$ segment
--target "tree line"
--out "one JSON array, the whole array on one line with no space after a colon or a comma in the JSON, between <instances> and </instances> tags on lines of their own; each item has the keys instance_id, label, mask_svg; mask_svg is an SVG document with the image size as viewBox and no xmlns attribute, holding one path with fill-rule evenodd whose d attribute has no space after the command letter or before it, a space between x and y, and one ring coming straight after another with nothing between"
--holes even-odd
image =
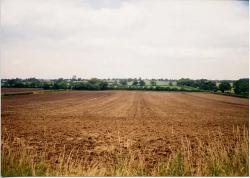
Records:
<instances>
[{"instance_id":1,"label":"tree line","mask_svg":"<svg viewBox=\"0 0 250 178\"><path fill-rule=\"evenodd\" d=\"M110 80L93 78L88 80L79 78L65 79L62 78L50 80L45 80L33 78L23 79L15 78L17 79L1 79L1 86L4 87L32 88L55 89L62 89L85 90L100 90L115 89L138 90L144 90L167 91L207 91L227 93L232 93L232 90L236 95L241 95L248 96L249 90L249 79L247 78L234 81L228 81L224 80L220 81L215 81L204 79L194 80L186 78L182 78L175 81L177 84L173 85L174 80L163 80L151 79L147 85L144 79L138 78L140 79L116 79ZM169 83L165 86L161 86L156 83L159 81L166 81Z\"/></svg>"},{"instance_id":2,"label":"tree line","mask_svg":"<svg viewBox=\"0 0 250 178\"><path fill-rule=\"evenodd\" d=\"M17 79L3 79L1 85L3 87L8 87L27 88L35 88L52 89L66 89L85 90L103 90L108 89L108 84L107 82L100 79L94 78L93 78L89 80L70 80L61 78L52 80L40 80L35 78L23 79L15 78Z\"/></svg>"},{"instance_id":3,"label":"tree line","mask_svg":"<svg viewBox=\"0 0 250 178\"><path fill-rule=\"evenodd\" d=\"M207 80L205 79L196 80L186 79L183 78L177 81L177 83L178 86L188 86L198 88L202 90L214 91L215 92L220 91L223 93L227 92L230 93L232 89L233 90L235 94L242 95L248 95L249 93L249 79L247 78L240 79L236 81L233 81L231 86L231 81L227 81L225 80L219 81L219 85L217 87L216 82Z\"/></svg>"}]
</instances>

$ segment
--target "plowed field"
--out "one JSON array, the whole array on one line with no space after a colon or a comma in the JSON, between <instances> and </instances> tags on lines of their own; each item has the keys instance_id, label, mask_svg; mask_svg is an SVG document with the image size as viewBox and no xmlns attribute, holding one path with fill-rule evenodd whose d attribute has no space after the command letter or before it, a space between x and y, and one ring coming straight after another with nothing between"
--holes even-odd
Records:
<instances>
[{"instance_id":1,"label":"plowed field","mask_svg":"<svg viewBox=\"0 0 250 178\"><path fill-rule=\"evenodd\" d=\"M167 159L170 154L178 150L184 139L189 138L194 157L199 157L196 153L196 149L199 141L208 144L218 137L223 140L225 147L231 144L234 140L234 134L233 129L237 127L248 127L248 99L243 99L239 98L203 93L175 92L153 92L131 91L100 91L96 92L78 91L51 93L2 97L2 144L7 139L18 145L19 141L28 148L40 152L46 151L46 162L56 165L61 163L58 158L62 153L69 154L73 152L71 160L83 158L90 163L94 161L102 162L106 164L112 165L117 157L124 157L132 152L137 153L142 156L149 170L160 160ZM208 138L209 134L214 136Z\"/></svg>"},{"instance_id":2,"label":"plowed field","mask_svg":"<svg viewBox=\"0 0 250 178\"><path fill-rule=\"evenodd\" d=\"M23 92L38 91L43 89L37 88L1 88L1 92L4 93L10 93Z\"/></svg>"}]
</instances>

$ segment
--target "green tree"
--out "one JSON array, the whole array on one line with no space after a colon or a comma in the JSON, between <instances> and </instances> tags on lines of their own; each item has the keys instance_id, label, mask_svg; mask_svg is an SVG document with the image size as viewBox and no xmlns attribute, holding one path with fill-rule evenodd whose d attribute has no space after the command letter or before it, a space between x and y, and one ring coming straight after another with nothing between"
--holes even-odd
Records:
<instances>
[{"instance_id":1,"label":"green tree","mask_svg":"<svg viewBox=\"0 0 250 178\"><path fill-rule=\"evenodd\" d=\"M138 81L137 80L133 80L133 81L132 85L135 86L139 85L138 84Z\"/></svg>"},{"instance_id":2,"label":"green tree","mask_svg":"<svg viewBox=\"0 0 250 178\"><path fill-rule=\"evenodd\" d=\"M56 89L67 89L68 87L66 82L61 81L59 82L55 82L53 88Z\"/></svg>"},{"instance_id":3,"label":"green tree","mask_svg":"<svg viewBox=\"0 0 250 178\"><path fill-rule=\"evenodd\" d=\"M51 85L51 83L46 83L48 82L44 83L43 82L42 88L46 90L49 89L50 89L54 86Z\"/></svg>"},{"instance_id":4,"label":"green tree","mask_svg":"<svg viewBox=\"0 0 250 178\"><path fill-rule=\"evenodd\" d=\"M145 86L145 84L144 80L139 79L141 80L139 80L139 85L141 86Z\"/></svg>"},{"instance_id":5,"label":"green tree","mask_svg":"<svg viewBox=\"0 0 250 178\"><path fill-rule=\"evenodd\" d=\"M107 82L96 78L93 78L89 80L86 85L88 86L86 86L88 90L104 90L108 88L108 84Z\"/></svg>"},{"instance_id":6,"label":"green tree","mask_svg":"<svg viewBox=\"0 0 250 178\"><path fill-rule=\"evenodd\" d=\"M202 80L197 80L195 84L197 86L201 89L203 90L216 91L217 91L217 87L215 82L204 79L200 79Z\"/></svg>"},{"instance_id":7,"label":"green tree","mask_svg":"<svg viewBox=\"0 0 250 178\"><path fill-rule=\"evenodd\" d=\"M63 82L65 80L63 78L59 78L58 77L57 82Z\"/></svg>"},{"instance_id":8,"label":"green tree","mask_svg":"<svg viewBox=\"0 0 250 178\"><path fill-rule=\"evenodd\" d=\"M132 78L128 78L128 82L132 82L134 80Z\"/></svg>"},{"instance_id":9,"label":"green tree","mask_svg":"<svg viewBox=\"0 0 250 178\"><path fill-rule=\"evenodd\" d=\"M100 80L96 78L91 78L88 82L92 84L95 84L100 82Z\"/></svg>"},{"instance_id":10,"label":"green tree","mask_svg":"<svg viewBox=\"0 0 250 178\"><path fill-rule=\"evenodd\" d=\"M24 85L22 79L17 78L15 79L9 79L7 82L9 87L24 87Z\"/></svg>"},{"instance_id":11,"label":"green tree","mask_svg":"<svg viewBox=\"0 0 250 178\"><path fill-rule=\"evenodd\" d=\"M101 90L106 90L108 87L108 82L104 81L101 81L99 84Z\"/></svg>"},{"instance_id":12,"label":"green tree","mask_svg":"<svg viewBox=\"0 0 250 178\"><path fill-rule=\"evenodd\" d=\"M248 78L246 79L240 79L235 82L234 81L233 87L234 85L234 92L237 94L248 94L249 92L249 80Z\"/></svg>"},{"instance_id":13,"label":"green tree","mask_svg":"<svg viewBox=\"0 0 250 178\"><path fill-rule=\"evenodd\" d=\"M119 82L122 86L127 86L127 80L125 79L120 79Z\"/></svg>"},{"instance_id":14,"label":"green tree","mask_svg":"<svg viewBox=\"0 0 250 178\"><path fill-rule=\"evenodd\" d=\"M223 93L226 91L231 90L231 86L229 82L225 81L222 81L219 85L219 90Z\"/></svg>"},{"instance_id":15,"label":"green tree","mask_svg":"<svg viewBox=\"0 0 250 178\"><path fill-rule=\"evenodd\" d=\"M87 90L87 84L84 82L79 82L75 83L72 83L73 87L73 89L80 90Z\"/></svg>"},{"instance_id":16,"label":"green tree","mask_svg":"<svg viewBox=\"0 0 250 178\"><path fill-rule=\"evenodd\" d=\"M156 86L156 80L154 79L153 78L150 82L151 86Z\"/></svg>"},{"instance_id":17,"label":"green tree","mask_svg":"<svg viewBox=\"0 0 250 178\"><path fill-rule=\"evenodd\" d=\"M188 78L182 78L178 80L177 83L178 86L187 86L196 87L196 82L195 81Z\"/></svg>"}]
</instances>

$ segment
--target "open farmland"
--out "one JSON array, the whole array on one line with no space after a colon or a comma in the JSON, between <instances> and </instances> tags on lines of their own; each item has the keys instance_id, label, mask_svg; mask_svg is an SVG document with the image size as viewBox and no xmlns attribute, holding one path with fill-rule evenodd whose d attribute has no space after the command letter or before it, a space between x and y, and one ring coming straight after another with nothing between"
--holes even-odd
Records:
<instances>
[{"instance_id":1,"label":"open farmland","mask_svg":"<svg viewBox=\"0 0 250 178\"><path fill-rule=\"evenodd\" d=\"M202 93L120 91L100 91L96 92L80 91L65 91L67 92L49 93L32 95L2 96L2 175L248 175L248 99L239 98Z\"/></svg>"},{"instance_id":2,"label":"open farmland","mask_svg":"<svg viewBox=\"0 0 250 178\"><path fill-rule=\"evenodd\" d=\"M14 93L25 92L29 92L43 90L39 88L1 88L1 92L4 93Z\"/></svg>"}]
</instances>

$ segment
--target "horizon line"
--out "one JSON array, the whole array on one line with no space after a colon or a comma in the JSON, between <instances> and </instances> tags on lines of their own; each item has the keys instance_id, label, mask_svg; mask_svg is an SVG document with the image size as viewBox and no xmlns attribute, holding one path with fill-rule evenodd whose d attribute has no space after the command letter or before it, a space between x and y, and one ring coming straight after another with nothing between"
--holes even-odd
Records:
<instances>
[{"instance_id":1,"label":"horizon line","mask_svg":"<svg viewBox=\"0 0 250 178\"><path fill-rule=\"evenodd\" d=\"M104 80L111 80L128 79L132 79L153 80L178 80L182 79L199 80L203 80L201 79L210 80L220 80L218 81L229 80L234 81L242 79L249 79L249 75L248 77L241 77L237 79L215 79L201 78L191 78L187 77L175 78L162 78L164 77L158 78L150 78L134 77L108 77L104 78L96 77L87 77L85 78L81 77L77 77L76 75L76 80L80 78L81 79L85 80L89 80L94 78ZM73 79L73 76L70 78L59 77L55 78L46 78L30 77L23 78L21 77L1 78L1 80L20 79L22 80L34 78L36 79L47 80L55 80L62 79L66 80L69 79Z\"/></svg>"}]
</instances>

